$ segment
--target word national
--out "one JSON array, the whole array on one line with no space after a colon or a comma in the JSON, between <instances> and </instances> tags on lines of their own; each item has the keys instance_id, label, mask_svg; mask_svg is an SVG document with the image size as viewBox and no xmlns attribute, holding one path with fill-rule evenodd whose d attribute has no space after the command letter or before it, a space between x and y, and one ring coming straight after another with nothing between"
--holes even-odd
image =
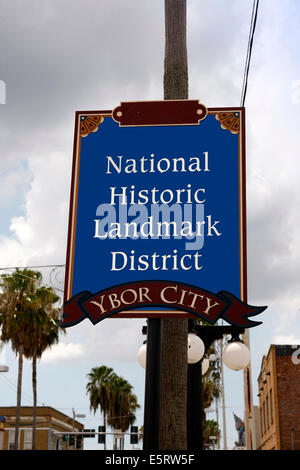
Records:
<instances>
[{"instance_id":1,"label":"word national","mask_svg":"<svg viewBox=\"0 0 300 470\"><path fill-rule=\"evenodd\" d=\"M151 153L149 158L141 157L140 159L128 158L124 159L123 155L115 157L107 156L107 169L106 174L110 174L116 171L119 175L123 171L128 174L141 172L142 173L156 173L154 172L164 173L169 171L175 173L180 172L184 173L191 172L209 171L209 163L208 152L203 152L203 158L197 157L190 157L187 162L186 159L181 157L171 159L164 157L165 158L154 159L155 155Z\"/></svg>"}]
</instances>

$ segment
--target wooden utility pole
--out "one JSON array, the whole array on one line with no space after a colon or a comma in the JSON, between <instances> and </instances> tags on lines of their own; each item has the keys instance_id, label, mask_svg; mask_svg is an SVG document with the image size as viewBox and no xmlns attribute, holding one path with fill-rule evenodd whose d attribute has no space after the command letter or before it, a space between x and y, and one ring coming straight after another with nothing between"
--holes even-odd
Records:
<instances>
[{"instance_id":1,"label":"wooden utility pole","mask_svg":"<svg viewBox=\"0 0 300 470\"><path fill-rule=\"evenodd\" d=\"M165 49L164 72L164 100L184 99L188 99L188 65L186 39L186 0L165 0Z\"/></svg>"},{"instance_id":2,"label":"wooden utility pole","mask_svg":"<svg viewBox=\"0 0 300 470\"><path fill-rule=\"evenodd\" d=\"M187 350L188 320L176 319L162 319L161 324L161 348L160 395L159 440L159 449L183 450L187 449L187 421L186 417L187 401ZM188 99L188 71L186 37L186 0L165 0L165 50L164 73L164 100Z\"/></svg>"}]
</instances>

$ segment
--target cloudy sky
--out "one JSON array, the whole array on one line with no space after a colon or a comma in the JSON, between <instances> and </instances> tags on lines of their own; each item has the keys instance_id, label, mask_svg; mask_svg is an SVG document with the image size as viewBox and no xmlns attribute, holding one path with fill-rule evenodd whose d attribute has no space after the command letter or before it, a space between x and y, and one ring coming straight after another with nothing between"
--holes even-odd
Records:
<instances>
[{"instance_id":1,"label":"cloudy sky","mask_svg":"<svg viewBox=\"0 0 300 470\"><path fill-rule=\"evenodd\" d=\"M163 99L164 11L163 0L21 0L0 0L0 268L65 264L66 243L75 110L113 109L122 101ZM249 304L269 306L262 316L263 325L251 331L253 402L257 403L257 377L262 357L272 343L300 344L300 249L298 241L300 237L300 173L298 137L300 126L300 73L299 56L300 6L298 0L265 0L260 3L246 103L247 121L247 215ZM39 401L71 415L73 409L88 416L84 421L86 428L97 428L100 416L89 415L89 404L85 393L86 375L93 366L104 364L111 366L133 384L142 405L143 401L144 372L136 362L136 353L143 340L141 333L143 321L125 320L109 320L94 327L86 321L68 330L58 347L46 354L39 366ZM201 100L207 107L239 106L253 0L210 0L188 0L189 98ZM243 417L242 373L225 373L225 388L228 423L228 446L232 447L237 436L232 424L232 411ZM14 405L16 400L17 361L7 346L1 357L10 366L10 372L0 377L0 405ZM50 283L61 291L63 287L63 268L43 270L45 283ZM23 405L31 405L30 364L25 364ZM95 440L86 440L86 446L98 448ZM138 414L138 425L142 424L142 409Z\"/></svg>"}]
</instances>

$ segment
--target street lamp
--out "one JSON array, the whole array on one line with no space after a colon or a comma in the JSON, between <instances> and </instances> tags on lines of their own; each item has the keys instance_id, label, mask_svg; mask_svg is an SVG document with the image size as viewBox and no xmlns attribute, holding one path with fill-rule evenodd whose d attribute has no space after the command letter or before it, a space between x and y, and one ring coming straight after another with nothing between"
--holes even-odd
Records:
<instances>
[{"instance_id":1,"label":"street lamp","mask_svg":"<svg viewBox=\"0 0 300 470\"><path fill-rule=\"evenodd\" d=\"M193 364L201 360L204 354L205 350L205 346L202 340L196 333L192 332L191 332L189 333L188 334L188 364Z\"/></svg>"},{"instance_id":2,"label":"street lamp","mask_svg":"<svg viewBox=\"0 0 300 470\"><path fill-rule=\"evenodd\" d=\"M208 327L198 326L197 331L193 331L188 334L188 364L194 364L202 360L202 376L206 373L209 367L210 360L217 360L214 354L210 355L210 359L204 355L215 339L222 339L223 334L231 334L232 338L228 342L222 353L222 359L225 365L229 368L236 371L242 370L247 367L250 361L250 351L238 336L244 332L244 328L230 327ZM139 348L137 358L140 365L145 369L146 367L147 343L145 340L143 345ZM204 341L203 341L199 335L203 335ZM2 367L6 366L0 366L0 372Z\"/></svg>"},{"instance_id":3,"label":"street lamp","mask_svg":"<svg viewBox=\"0 0 300 470\"><path fill-rule=\"evenodd\" d=\"M140 365L145 369L146 369L146 360L147 348L146 341L144 341L143 345L139 348L138 353L138 354L137 358Z\"/></svg>"},{"instance_id":4,"label":"street lamp","mask_svg":"<svg viewBox=\"0 0 300 470\"><path fill-rule=\"evenodd\" d=\"M244 328L231 326L208 326L198 325L196 320L189 320L189 330L201 338L205 347L205 353L207 354L209 349L215 340L222 339L224 335L229 334L233 337L226 347L222 355L224 363L229 367L235 370L240 370L244 368L248 365L250 358L250 354L247 347L240 341L240 335L244 333ZM196 363L188 365L188 391L187 414L187 447L189 451L203 450L202 408L202 377L203 373L202 364L203 360Z\"/></svg>"},{"instance_id":5,"label":"street lamp","mask_svg":"<svg viewBox=\"0 0 300 470\"><path fill-rule=\"evenodd\" d=\"M78 418L84 418L87 416L84 414L76 413L74 408L72 408L72 416L73 414L72 423L72 430L74 433L75 427L75 419ZM77 439L81 438L80 437L79 435L78 437L76 433L74 436L74 442L73 446L75 450L77 446ZM76 431L77 433L77 430Z\"/></svg>"},{"instance_id":6,"label":"street lamp","mask_svg":"<svg viewBox=\"0 0 300 470\"><path fill-rule=\"evenodd\" d=\"M205 348L203 341L198 337L194 334L188 334L188 364L195 363L202 359L202 375L205 375L209 367L210 361L209 357L203 357L204 352ZM137 356L138 363L145 369L146 369L147 344L148 342L144 341L142 346L139 348Z\"/></svg>"},{"instance_id":7,"label":"street lamp","mask_svg":"<svg viewBox=\"0 0 300 470\"><path fill-rule=\"evenodd\" d=\"M230 340L227 345L224 349L222 353L222 359L225 365L229 368L236 371L242 370L247 367L250 361L250 354L249 350L241 340L234 339L236 340Z\"/></svg>"},{"instance_id":8,"label":"street lamp","mask_svg":"<svg viewBox=\"0 0 300 470\"><path fill-rule=\"evenodd\" d=\"M202 369L202 375L205 375L209 368L210 362L209 358L205 357L202 360L202 365L201 363Z\"/></svg>"},{"instance_id":9,"label":"street lamp","mask_svg":"<svg viewBox=\"0 0 300 470\"><path fill-rule=\"evenodd\" d=\"M207 371L209 367L210 359L213 360L212 354L209 359L206 355L213 342L218 339L222 339L224 335L231 335L231 338L224 350L222 354L222 358L225 365L229 368L237 371L246 368L250 360L250 353L248 349L241 340L240 337L245 331L244 327L230 326L208 326L198 325L195 319L189 320L188 347L188 385L187 414L187 449L191 451L203 450L202 427L202 377ZM142 367L146 368L147 345L145 341L138 352L138 361ZM147 427L145 419L144 429L149 435L153 435L153 431L157 423L150 419L148 415L152 415L148 409L147 414ZM149 392L149 399L154 397L159 404L159 390L155 389L153 396ZM147 327L143 327L143 334L148 334L147 339L153 342L153 338L149 334ZM159 342L155 346L157 361L159 360L160 351ZM152 376L154 373L153 369L156 363L154 360L151 369ZM149 446L149 442L147 441L147 450ZM155 375L159 375L158 369Z\"/></svg>"},{"instance_id":10,"label":"street lamp","mask_svg":"<svg viewBox=\"0 0 300 470\"><path fill-rule=\"evenodd\" d=\"M79 414L76 413L74 408L72 408L73 420L73 428L74 430L75 418L85 418L86 416L85 414L81 414L77 413Z\"/></svg>"}]
</instances>

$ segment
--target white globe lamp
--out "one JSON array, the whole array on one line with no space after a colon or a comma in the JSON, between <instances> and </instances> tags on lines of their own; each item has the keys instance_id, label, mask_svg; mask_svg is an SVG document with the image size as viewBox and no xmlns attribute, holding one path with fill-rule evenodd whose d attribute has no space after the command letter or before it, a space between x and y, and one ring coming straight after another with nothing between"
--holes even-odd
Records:
<instances>
[{"instance_id":1,"label":"white globe lamp","mask_svg":"<svg viewBox=\"0 0 300 470\"><path fill-rule=\"evenodd\" d=\"M140 365L145 369L146 369L146 357L147 349L146 342L144 342L144 344L139 348L137 358Z\"/></svg>"},{"instance_id":2,"label":"white globe lamp","mask_svg":"<svg viewBox=\"0 0 300 470\"><path fill-rule=\"evenodd\" d=\"M214 353L213 353L209 355L209 360L212 362L216 362L217 360L217 355Z\"/></svg>"},{"instance_id":3,"label":"white globe lamp","mask_svg":"<svg viewBox=\"0 0 300 470\"><path fill-rule=\"evenodd\" d=\"M249 350L242 341L230 341L224 349L222 354L222 358L224 363L228 368L236 371L243 370L249 364L250 360L250 352Z\"/></svg>"},{"instance_id":4,"label":"white globe lamp","mask_svg":"<svg viewBox=\"0 0 300 470\"><path fill-rule=\"evenodd\" d=\"M203 356L205 351L205 347L203 342L201 338L200 338L194 333L189 333L188 336L188 364L192 364L197 362L201 360Z\"/></svg>"},{"instance_id":5,"label":"white globe lamp","mask_svg":"<svg viewBox=\"0 0 300 470\"><path fill-rule=\"evenodd\" d=\"M202 359L202 375L205 375L208 370L210 363L209 359L205 357L205 358Z\"/></svg>"}]
</instances>

